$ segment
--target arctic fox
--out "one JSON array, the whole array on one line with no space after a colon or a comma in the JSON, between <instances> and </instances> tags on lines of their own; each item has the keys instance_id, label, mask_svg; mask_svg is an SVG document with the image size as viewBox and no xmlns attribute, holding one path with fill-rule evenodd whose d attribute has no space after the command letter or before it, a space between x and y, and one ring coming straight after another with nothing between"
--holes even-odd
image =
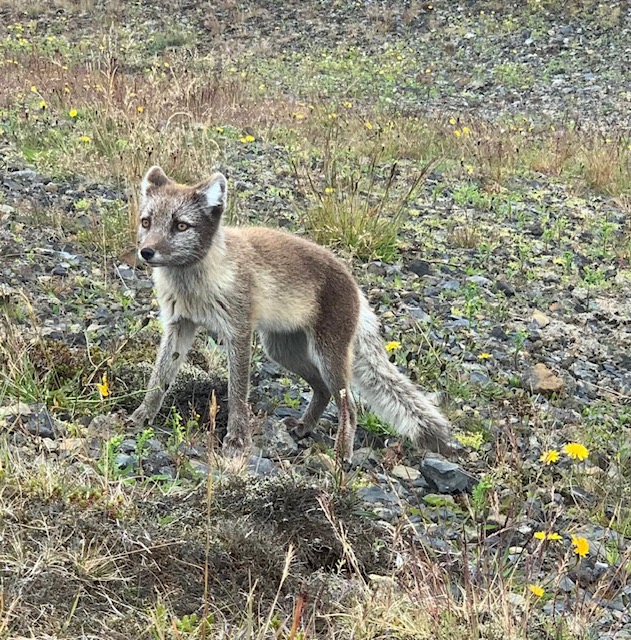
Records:
<instances>
[{"instance_id":1,"label":"arctic fox","mask_svg":"<svg viewBox=\"0 0 631 640\"><path fill-rule=\"evenodd\" d=\"M160 167L150 167L142 182L138 237L140 258L152 267L164 332L146 397L131 417L138 425L154 418L191 345L198 326L208 327L226 344L228 360L228 429L223 444L224 453L235 456L247 450L251 442L248 402L252 333L256 331L269 358L305 379L313 389L312 399L300 421L291 424L300 437L314 430L332 395L338 408L337 452L349 461L352 456L357 413L350 389L356 390L371 410L401 434L419 445L445 452L450 450L450 424L435 405L387 359L377 320L346 266L325 248L286 232L258 227L233 227L221 225L227 197L227 180L220 172L196 186L180 185L168 178Z\"/></svg>"}]
</instances>

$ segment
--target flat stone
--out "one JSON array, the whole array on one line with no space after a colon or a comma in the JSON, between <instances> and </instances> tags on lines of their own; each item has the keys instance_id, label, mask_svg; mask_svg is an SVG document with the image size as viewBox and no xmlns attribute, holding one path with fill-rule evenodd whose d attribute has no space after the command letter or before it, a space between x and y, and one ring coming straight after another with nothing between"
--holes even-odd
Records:
<instances>
[{"instance_id":1,"label":"flat stone","mask_svg":"<svg viewBox=\"0 0 631 640\"><path fill-rule=\"evenodd\" d=\"M532 319L540 328L544 328L550 324L550 318L540 311L538 310L534 310L532 315Z\"/></svg>"},{"instance_id":2,"label":"flat stone","mask_svg":"<svg viewBox=\"0 0 631 640\"><path fill-rule=\"evenodd\" d=\"M436 458L426 458L421 464L421 472L430 485L436 488L437 492L441 494L447 494L463 492L471 488L477 481L475 477L466 471L458 464Z\"/></svg>"},{"instance_id":3,"label":"flat stone","mask_svg":"<svg viewBox=\"0 0 631 640\"><path fill-rule=\"evenodd\" d=\"M538 393L548 395L555 393L559 393L563 391L565 387L564 381L546 366L542 363L538 363L524 374L522 381L524 388L530 391L534 394Z\"/></svg>"},{"instance_id":4,"label":"flat stone","mask_svg":"<svg viewBox=\"0 0 631 640\"><path fill-rule=\"evenodd\" d=\"M421 476L421 472L417 469L403 465L396 465L391 471L391 475L397 478L408 481L412 482L416 480Z\"/></svg>"}]
</instances>

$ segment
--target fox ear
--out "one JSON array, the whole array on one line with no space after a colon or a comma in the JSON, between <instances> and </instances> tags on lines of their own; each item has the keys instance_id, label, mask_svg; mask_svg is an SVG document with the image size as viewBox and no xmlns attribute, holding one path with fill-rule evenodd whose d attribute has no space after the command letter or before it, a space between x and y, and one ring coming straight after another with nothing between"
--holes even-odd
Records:
<instances>
[{"instance_id":1,"label":"fox ear","mask_svg":"<svg viewBox=\"0 0 631 640\"><path fill-rule=\"evenodd\" d=\"M159 166L156 165L151 167L147 172L144 177L141 184L141 193L145 197L150 189L163 186L170 182L170 180Z\"/></svg>"},{"instance_id":2,"label":"fox ear","mask_svg":"<svg viewBox=\"0 0 631 640\"><path fill-rule=\"evenodd\" d=\"M221 215L226 208L227 200L227 181L224 175L220 173L215 173L209 180L199 185L196 189L196 193L201 197L203 207L210 213L214 215Z\"/></svg>"}]
</instances>

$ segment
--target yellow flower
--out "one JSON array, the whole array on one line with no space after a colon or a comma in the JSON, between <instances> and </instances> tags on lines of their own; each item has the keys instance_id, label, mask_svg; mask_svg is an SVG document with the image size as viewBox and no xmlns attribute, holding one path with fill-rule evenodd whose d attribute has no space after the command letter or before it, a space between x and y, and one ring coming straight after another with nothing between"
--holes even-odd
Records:
<instances>
[{"instance_id":1,"label":"yellow flower","mask_svg":"<svg viewBox=\"0 0 631 640\"><path fill-rule=\"evenodd\" d=\"M462 134L462 132L458 129L457 128L454 132L454 134L458 139Z\"/></svg>"},{"instance_id":2,"label":"yellow flower","mask_svg":"<svg viewBox=\"0 0 631 640\"><path fill-rule=\"evenodd\" d=\"M539 598L543 596L545 594L545 590L540 586L538 585L530 584L529 583L528 588L535 596Z\"/></svg>"},{"instance_id":3,"label":"yellow flower","mask_svg":"<svg viewBox=\"0 0 631 640\"><path fill-rule=\"evenodd\" d=\"M78 111L75 109L71 109L68 113L69 117L74 118L76 118L78 114Z\"/></svg>"},{"instance_id":4,"label":"yellow flower","mask_svg":"<svg viewBox=\"0 0 631 640\"><path fill-rule=\"evenodd\" d=\"M580 537L572 536L572 543L574 546L573 552L583 558L586 557L589 552L589 543L584 537Z\"/></svg>"},{"instance_id":5,"label":"yellow flower","mask_svg":"<svg viewBox=\"0 0 631 640\"><path fill-rule=\"evenodd\" d=\"M544 531L536 531L533 535L533 537L539 540L550 540L557 541L562 539L562 537L559 533L555 532L547 533Z\"/></svg>"},{"instance_id":6,"label":"yellow flower","mask_svg":"<svg viewBox=\"0 0 631 640\"><path fill-rule=\"evenodd\" d=\"M392 341L387 343L386 343L385 347L388 352L391 352L397 350L401 348L401 343L397 341Z\"/></svg>"},{"instance_id":7,"label":"yellow flower","mask_svg":"<svg viewBox=\"0 0 631 640\"><path fill-rule=\"evenodd\" d=\"M452 116L449 120L449 124L451 125L455 125L456 123L456 119L453 117Z\"/></svg>"},{"instance_id":8,"label":"yellow flower","mask_svg":"<svg viewBox=\"0 0 631 640\"><path fill-rule=\"evenodd\" d=\"M489 359L493 357L492 354L491 354L487 352L483 352L478 355L478 359L480 359L484 360Z\"/></svg>"},{"instance_id":9,"label":"yellow flower","mask_svg":"<svg viewBox=\"0 0 631 640\"><path fill-rule=\"evenodd\" d=\"M328 118L332 120L337 118L337 114L334 112L329 114L328 113Z\"/></svg>"},{"instance_id":10,"label":"yellow flower","mask_svg":"<svg viewBox=\"0 0 631 640\"><path fill-rule=\"evenodd\" d=\"M140 114L142 114L144 110L144 106L138 106L137 108L137 112Z\"/></svg>"},{"instance_id":11,"label":"yellow flower","mask_svg":"<svg viewBox=\"0 0 631 640\"><path fill-rule=\"evenodd\" d=\"M222 134L224 132L224 128L219 126L215 128L217 133Z\"/></svg>"},{"instance_id":12,"label":"yellow flower","mask_svg":"<svg viewBox=\"0 0 631 640\"><path fill-rule=\"evenodd\" d=\"M79 139L81 142L85 143L89 143L91 139L90 138L90 137L86 135L82 135Z\"/></svg>"},{"instance_id":13,"label":"yellow flower","mask_svg":"<svg viewBox=\"0 0 631 640\"><path fill-rule=\"evenodd\" d=\"M240 142L245 144L250 143L255 141L255 137L249 134L245 136L241 138L240 137Z\"/></svg>"},{"instance_id":14,"label":"yellow flower","mask_svg":"<svg viewBox=\"0 0 631 640\"><path fill-rule=\"evenodd\" d=\"M30 88L31 92L36 93L37 91L37 87L34 85L33 84Z\"/></svg>"},{"instance_id":15,"label":"yellow flower","mask_svg":"<svg viewBox=\"0 0 631 640\"><path fill-rule=\"evenodd\" d=\"M462 129L462 134L464 135L468 135L472 132L471 131L468 127L464 126Z\"/></svg>"},{"instance_id":16,"label":"yellow flower","mask_svg":"<svg viewBox=\"0 0 631 640\"><path fill-rule=\"evenodd\" d=\"M40 108L45 109L46 109L47 105L45 101L46 100L41 100L39 104Z\"/></svg>"},{"instance_id":17,"label":"yellow flower","mask_svg":"<svg viewBox=\"0 0 631 640\"><path fill-rule=\"evenodd\" d=\"M542 453L540 457L540 461L545 464L548 465L557 461L559 457L559 452L556 450L547 450Z\"/></svg>"},{"instance_id":18,"label":"yellow flower","mask_svg":"<svg viewBox=\"0 0 631 640\"><path fill-rule=\"evenodd\" d=\"M373 126L372 125L369 121L365 121L364 125L368 130L372 130Z\"/></svg>"},{"instance_id":19,"label":"yellow flower","mask_svg":"<svg viewBox=\"0 0 631 640\"><path fill-rule=\"evenodd\" d=\"M348 109L351 109L353 105L352 104L352 103L347 101L347 102L342 103L344 104L342 105Z\"/></svg>"},{"instance_id":20,"label":"yellow flower","mask_svg":"<svg viewBox=\"0 0 631 640\"><path fill-rule=\"evenodd\" d=\"M107 398L110 394L110 390L107 378L107 374L104 372L101 382L96 384L102 399L103 398Z\"/></svg>"},{"instance_id":21,"label":"yellow flower","mask_svg":"<svg viewBox=\"0 0 631 640\"><path fill-rule=\"evenodd\" d=\"M473 166L469 165L466 165L466 169L468 174L470 175L473 174L474 171Z\"/></svg>"},{"instance_id":22,"label":"yellow flower","mask_svg":"<svg viewBox=\"0 0 631 640\"><path fill-rule=\"evenodd\" d=\"M330 194L334 192L334 188L330 187L326 187L324 190L325 195L326 194Z\"/></svg>"},{"instance_id":23,"label":"yellow flower","mask_svg":"<svg viewBox=\"0 0 631 640\"><path fill-rule=\"evenodd\" d=\"M589 455L589 451L583 444L576 442L572 442L567 444L563 448L563 452L570 457L577 460L582 461L586 459Z\"/></svg>"}]
</instances>

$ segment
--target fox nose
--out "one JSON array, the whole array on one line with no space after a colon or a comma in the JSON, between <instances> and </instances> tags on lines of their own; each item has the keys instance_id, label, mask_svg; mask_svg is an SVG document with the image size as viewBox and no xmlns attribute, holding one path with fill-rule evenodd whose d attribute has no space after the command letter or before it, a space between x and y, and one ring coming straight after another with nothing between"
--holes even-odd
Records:
<instances>
[{"instance_id":1,"label":"fox nose","mask_svg":"<svg viewBox=\"0 0 631 640\"><path fill-rule=\"evenodd\" d=\"M155 254L155 250L151 248L147 247L140 250L141 255L144 260L149 261L152 259Z\"/></svg>"}]
</instances>

